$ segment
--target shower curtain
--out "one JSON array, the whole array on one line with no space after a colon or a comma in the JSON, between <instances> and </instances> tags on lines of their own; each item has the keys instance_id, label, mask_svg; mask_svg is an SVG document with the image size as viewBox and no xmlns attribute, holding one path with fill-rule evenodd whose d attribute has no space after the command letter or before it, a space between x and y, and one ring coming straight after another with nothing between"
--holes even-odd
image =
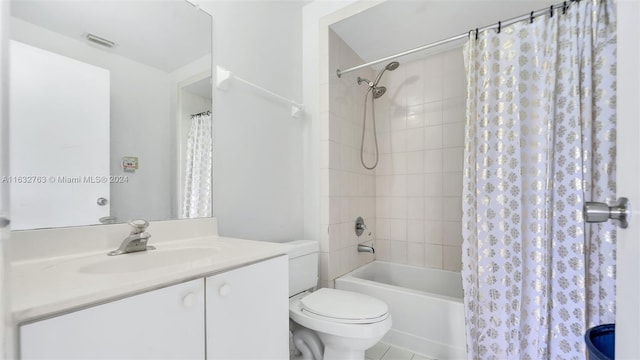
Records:
<instances>
[{"instance_id":1,"label":"shower curtain","mask_svg":"<svg viewBox=\"0 0 640 360\"><path fill-rule=\"evenodd\" d=\"M553 16L549 14L502 28L500 33L492 29L471 38L464 48L468 85L466 143L464 155L463 224L463 278L469 359L585 359L583 335L587 328L597 324L613 322L615 318L615 228L611 223L592 225L584 223L582 209L585 201L615 200L616 45L614 4L610 1L590 0L571 3L565 14L558 8Z\"/></svg>"},{"instance_id":2,"label":"shower curtain","mask_svg":"<svg viewBox=\"0 0 640 360\"><path fill-rule=\"evenodd\" d=\"M212 216L212 129L211 112L209 112L193 115L191 119L191 126L188 138L187 147L183 199L182 218L189 218L208 217Z\"/></svg>"}]
</instances>

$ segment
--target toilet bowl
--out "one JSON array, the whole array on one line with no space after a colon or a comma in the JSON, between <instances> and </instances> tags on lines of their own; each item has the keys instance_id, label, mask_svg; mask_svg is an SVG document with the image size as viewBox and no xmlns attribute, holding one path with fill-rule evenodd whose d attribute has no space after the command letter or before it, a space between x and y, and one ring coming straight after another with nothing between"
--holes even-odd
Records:
<instances>
[{"instance_id":1,"label":"toilet bowl","mask_svg":"<svg viewBox=\"0 0 640 360\"><path fill-rule=\"evenodd\" d=\"M364 359L365 351L380 341L391 327L392 319L386 303L367 295L342 290L323 288L313 292L309 291L317 282L317 257L318 247L317 242L307 241L297 241L289 243L292 247L289 253L290 269L290 299L289 314L292 324L293 342L302 355L303 359L321 360Z\"/></svg>"}]
</instances>

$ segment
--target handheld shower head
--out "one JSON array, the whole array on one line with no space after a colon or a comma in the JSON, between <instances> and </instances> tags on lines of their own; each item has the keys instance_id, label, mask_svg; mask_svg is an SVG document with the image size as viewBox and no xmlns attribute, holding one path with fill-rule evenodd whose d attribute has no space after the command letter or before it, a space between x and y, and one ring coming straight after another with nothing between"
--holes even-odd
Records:
<instances>
[{"instance_id":1,"label":"handheld shower head","mask_svg":"<svg viewBox=\"0 0 640 360\"><path fill-rule=\"evenodd\" d=\"M399 66L400 65L399 62L395 61L394 61L390 63L384 68L387 70L391 71L396 70Z\"/></svg>"},{"instance_id":2,"label":"handheld shower head","mask_svg":"<svg viewBox=\"0 0 640 360\"><path fill-rule=\"evenodd\" d=\"M382 86L378 86L380 87L374 87L372 91L374 100L379 98L385 94L387 90L386 87Z\"/></svg>"},{"instance_id":3,"label":"handheld shower head","mask_svg":"<svg viewBox=\"0 0 640 360\"><path fill-rule=\"evenodd\" d=\"M389 71L393 71L397 69L400 65L399 62L395 61L393 61L386 65L384 69L381 70L376 79L374 83L373 83L376 87L381 78L384 72L388 70Z\"/></svg>"}]
</instances>

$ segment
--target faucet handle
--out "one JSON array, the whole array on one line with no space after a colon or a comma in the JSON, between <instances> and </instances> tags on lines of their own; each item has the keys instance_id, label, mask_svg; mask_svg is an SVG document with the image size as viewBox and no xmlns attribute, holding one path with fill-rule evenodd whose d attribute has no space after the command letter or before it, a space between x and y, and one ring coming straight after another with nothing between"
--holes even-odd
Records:
<instances>
[{"instance_id":1,"label":"faucet handle","mask_svg":"<svg viewBox=\"0 0 640 360\"><path fill-rule=\"evenodd\" d=\"M148 221L147 221L143 219L133 219L135 220L131 220L128 224L133 228L132 230L132 234L137 234L141 233L145 231L149 225Z\"/></svg>"}]
</instances>

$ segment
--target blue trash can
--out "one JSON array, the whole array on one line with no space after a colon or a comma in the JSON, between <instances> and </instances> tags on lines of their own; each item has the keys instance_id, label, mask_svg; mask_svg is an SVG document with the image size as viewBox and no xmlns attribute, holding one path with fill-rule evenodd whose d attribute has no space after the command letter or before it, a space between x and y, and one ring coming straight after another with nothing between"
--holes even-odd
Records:
<instances>
[{"instance_id":1,"label":"blue trash can","mask_svg":"<svg viewBox=\"0 0 640 360\"><path fill-rule=\"evenodd\" d=\"M584 337L586 345L587 357L588 360L614 360L615 340L615 324L605 324L591 328L586 332Z\"/></svg>"}]
</instances>

